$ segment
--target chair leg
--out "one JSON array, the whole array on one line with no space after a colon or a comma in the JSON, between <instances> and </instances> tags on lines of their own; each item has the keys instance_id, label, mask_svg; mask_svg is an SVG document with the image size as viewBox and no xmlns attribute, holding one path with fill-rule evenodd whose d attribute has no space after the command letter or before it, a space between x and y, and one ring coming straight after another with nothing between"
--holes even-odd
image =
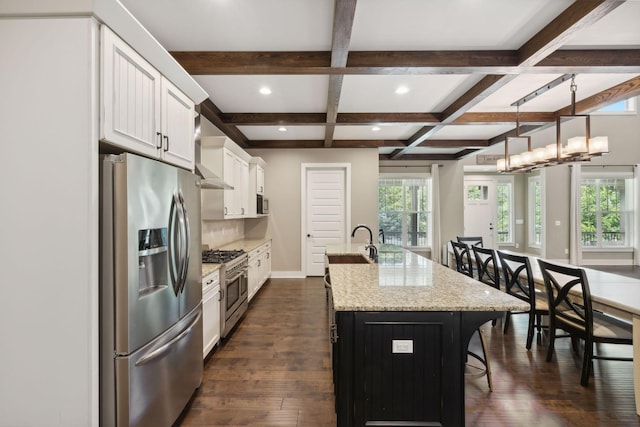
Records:
<instances>
[{"instance_id":1,"label":"chair leg","mask_svg":"<svg viewBox=\"0 0 640 427\"><path fill-rule=\"evenodd\" d=\"M529 320L527 338L526 346L527 350L531 349L534 332L535 322L535 316L532 312L529 315Z\"/></svg>"},{"instance_id":2,"label":"chair leg","mask_svg":"<svg viewBox=\"0 0 640 427\"><path fill-rule=\"evenodd\" d=\"M492 376L491 372L490 363L486 346L486 342L480 329L477 330L480 339L482 348L485 367L485 373L486 373L489 390L492 392Z\"/></svg>"},{"instance_id":3,"label":"chair leg","mask_svg":"<svg viewBox=\"0 0 640 427\"><path fill-rule=\"evenodd\" d=\"M585 341L585 346L583 354L582 370L581 379L581 385L586 387L589 383L589 379L590 375L593 356L593 343L588 337Z\"/></svg>"},{"instance_id":4,"label":"chair leg","mask_svg":"<svg viewBox=\"0 0 640 427\"><path fill-rule=\"evenodd\" d=\"M554 349L556 331L554 326L550 324L549 327L549 344L546 359L547 362L551 362L552 360Z\"/></svg>"},{"instance_id":5,"label":"chair leg","mask_svg":"<svg viewBox=\"0 0 640 427\"><path fill-rule=\"evenodd\" d=\"M511 313L512 312L506 312L504 320L503 332L505 335L508 331L510 321Z\"/></svg>"},{"instance_id":6,"label":"chair leg","mask_svg":"<svg viewBox=\"0 0 640 427\"><path fill-rule=\"evenodd\" d=\"M574 352L574 353L579 354L579 339L577 336L573 335L571 336L572 348Z\"/></svg>"}]
</instances>

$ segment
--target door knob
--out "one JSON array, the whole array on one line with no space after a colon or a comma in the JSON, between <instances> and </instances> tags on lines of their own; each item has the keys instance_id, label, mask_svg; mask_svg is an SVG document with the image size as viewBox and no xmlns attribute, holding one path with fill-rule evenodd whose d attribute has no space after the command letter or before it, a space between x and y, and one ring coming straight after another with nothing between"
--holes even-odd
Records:
<instances>
[{"instance_id":1,"label":"door knob","mask_svg":"<svg viewBox=\"0 0 640 427\"><path fill-rule=\"evenodd\" d=\"M311 236L311 234L307 234L307 237L310 238Z\"/></svg>"}]
</instances>

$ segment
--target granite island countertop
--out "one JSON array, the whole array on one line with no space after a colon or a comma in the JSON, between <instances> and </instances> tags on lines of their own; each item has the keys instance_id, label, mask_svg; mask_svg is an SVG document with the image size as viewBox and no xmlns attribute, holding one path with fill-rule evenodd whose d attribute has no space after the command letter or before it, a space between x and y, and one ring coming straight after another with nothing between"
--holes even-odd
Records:
<instances>
[{"instance_id":1,"label":"granite island countertop","mask_svg":"<svg viewBox=\"0 0 640 427\"><path fill-rule=\"evenodd\" d=\"M409 251L393 245L381 244L379 248L379 263L355 264L329 264L329 270L335 311L494 311L525 310L529 308L528 304L501 291ZM326 255L366 254L363 244L327 245Z\"/></svg>"}]
</instances>

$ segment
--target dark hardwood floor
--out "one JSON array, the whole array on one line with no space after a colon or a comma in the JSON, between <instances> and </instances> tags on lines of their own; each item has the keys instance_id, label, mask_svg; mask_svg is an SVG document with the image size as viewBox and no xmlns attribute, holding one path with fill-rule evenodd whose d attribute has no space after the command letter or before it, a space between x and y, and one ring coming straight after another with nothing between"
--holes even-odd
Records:
<instances>
[{"instance_id":1,"label":"dark hardwood floor","mask_svg":"<svg viewBox=\"0 0 640 427\"><path fill-rule=\"evenodd\" d=\"M302 279L270 279L254 299L246 316L229 338L206 359L202 385L174 427L207 426L303 426L308 427L335 426L325 293L322 278ZM507 335L503 335L500 320L494 328L489 323L481 327L488 343L493 379L493 392L489 392L485 377L467 378L466 383L466 426L640 426L640 419L635 412L632 364L628 362L596 361L589 387L580 386L580 358L573 353L568 339L557 340L556 355L551 363L545 362L546 342L534 342L531 352L525 349L527 315L515 315ZM622 346L601 346L600 351L629 355L632 349Z\"/></svg>"}]
</instances>

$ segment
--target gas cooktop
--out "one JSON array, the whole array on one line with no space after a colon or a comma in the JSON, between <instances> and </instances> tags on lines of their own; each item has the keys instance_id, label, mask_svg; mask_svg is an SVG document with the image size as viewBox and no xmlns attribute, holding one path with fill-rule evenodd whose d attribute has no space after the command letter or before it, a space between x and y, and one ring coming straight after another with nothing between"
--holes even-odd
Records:
<instances>
[{"instance_id":1,"label":"gas cooktop","mask_svg":"<svg viewBox=\"0 0 640 427\"><path fill-rule=\"evenodd\" d=\"M230 261L238 257L244 255L245 251L241 249L239 250L204 250L202 253L202 263L211 263L222 264Z\"/></svg>"}]
</instances>

